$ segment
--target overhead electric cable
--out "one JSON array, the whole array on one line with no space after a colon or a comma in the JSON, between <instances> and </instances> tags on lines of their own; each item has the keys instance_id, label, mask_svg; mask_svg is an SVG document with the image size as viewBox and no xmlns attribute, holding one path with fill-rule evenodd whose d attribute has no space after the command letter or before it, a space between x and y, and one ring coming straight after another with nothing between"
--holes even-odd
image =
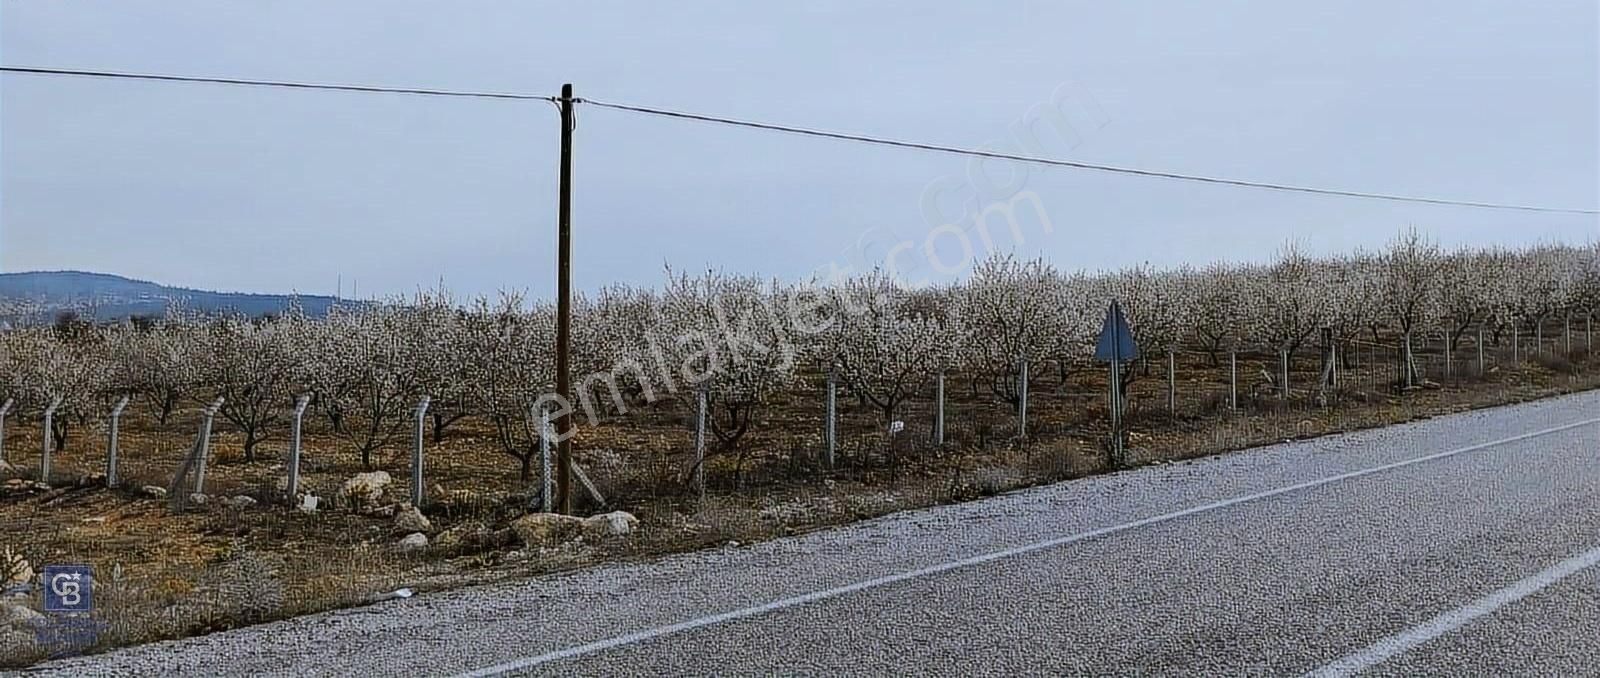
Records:
<instances>
[{"instance_id":1,"label":"overhead electric cable","mask_svg":"<svg viewBox=\"0 0 1600 678\"><path fill-rule=\"evenodd\" d=\"M0 66L0 72L6 72L37 75L70 76L138 80L217 84L298 89L327 90L372 93L386 93L444 97L555 101L555 96L510 93L352 85L260 80L119 72L8 66Z\"/></svg>"},{"instance_id":2,"label":"overhead electric cable","mask_svg":"<svg viewBox=\"0 0 1600 678\"><path fill-rule=\"evenodd\" d=\"M997 152L831 131L714 116L582 98L579 102L598 107L651 115L884 146L1021 162L1042 165L1156 178L1260 189L1365 199L1489 209L1593 215L1600 214L1600 210L1457 200L1315 187L1123 167Z\"/></svg>"}]
</instances>

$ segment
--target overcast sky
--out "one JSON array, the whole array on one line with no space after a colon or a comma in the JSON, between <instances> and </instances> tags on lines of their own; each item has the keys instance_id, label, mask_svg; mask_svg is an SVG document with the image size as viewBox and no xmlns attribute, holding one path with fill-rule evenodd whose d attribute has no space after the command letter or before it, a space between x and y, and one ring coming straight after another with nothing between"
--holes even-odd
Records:
<instances>
[{"instance_id":1,"label":"overcast sky","mask_svg":"<svg viewBox=\"0 0 1600 678\"><path fill-rule=\"evenodd\" d=\"M571 81L580 96L821 128L1150 169L1423 196L1585 208L1600 204L1600 99L1596 2L863 2L741 3L285 2L3 0L0 4L0 63L17 65L433 88L551 93ZM444 283L464 295L511 287L545 295L552 289L558 122L551 104L10 75L0 76L0 270L85 269L217 290L333 292L338 278L364 296ZM895 267L911 283L957 269L962 235L939 226L998 199L1019 207L1022 242L996 236L996 247L1071 268L1263 259L1291 238L1320 253L1382 244L1411 224L1452 245L1600 237L1594 216L1532 214L1336 199L992 163L977 168L958 158L580 107L575 156L575 282L586 290L615 281L656 284L664 263L798 278L820 269L871 266L902 241ZM1031 142L1018 142L1019 122L1053 107Z\"/></svg>"}]
</instances>

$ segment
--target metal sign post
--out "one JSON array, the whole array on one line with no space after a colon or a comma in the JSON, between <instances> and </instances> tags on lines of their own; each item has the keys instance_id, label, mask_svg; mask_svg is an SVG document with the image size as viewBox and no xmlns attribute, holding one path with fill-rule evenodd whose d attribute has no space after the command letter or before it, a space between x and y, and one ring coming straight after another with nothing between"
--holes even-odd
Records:
<instances>
[{"instance_id":1,"label":"metal sign post","mask_svg":"<svg viewBox=\"0 0 1600 678\"><path fill-rule=\"evenodd\" d=\"M1121 369L1123 360L1136 360L1140 354L1119 303L1113 300L1109 306L1103 328L1096 343L1094 358L1110 363L1110 384L1109 388L1111 428L1110 446L1113 466L1122 466L1126 464L1124 433L1122 424L1124 403Z\"/></svg>"}]
</instances>

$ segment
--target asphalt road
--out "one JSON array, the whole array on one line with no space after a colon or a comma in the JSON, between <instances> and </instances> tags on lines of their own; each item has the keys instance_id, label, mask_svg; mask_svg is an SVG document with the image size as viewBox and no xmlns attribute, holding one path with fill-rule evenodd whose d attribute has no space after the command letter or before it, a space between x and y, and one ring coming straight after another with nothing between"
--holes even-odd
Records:
<instances>
[{"instance_id":1,"label":"asphalt road","mask_svg":"<svg viewBox=\"0 0 1600 678\"><path fill-rule=\"evenodd\" d=\"M906 513L806 536L416 598L45 665L50 675L454 675L474 671L515 675L1351 675L1600 675L1600 393L1590 393L1059 484L960 505Z\"/></svg>"}]
</instances>

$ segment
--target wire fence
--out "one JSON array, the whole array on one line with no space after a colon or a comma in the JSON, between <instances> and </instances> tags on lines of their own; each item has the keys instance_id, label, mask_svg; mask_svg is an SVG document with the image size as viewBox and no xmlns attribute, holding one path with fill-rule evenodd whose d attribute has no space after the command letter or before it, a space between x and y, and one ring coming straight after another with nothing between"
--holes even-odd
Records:
<instances>
[{"instance_id":1,"label":"wire fence","mask_svg":"<svg viewBox=\"0 0 1600 678\"><path fill-rule=\"evenodd\" d=\"M410 432L424 444L422 525L402 523L410 501L411 439L373 454L371 468L321 417L305 417L296 497L289 492L289 436L268 438L254 463L244 461L242 434L218 420L211 434L203 486L173 481L204 431L204 405L189 404L160 424L149 407L131 406L118 418L116 488L105 490L111 418L68 417L52 434L50 487L36 486L46 438L42 420L10 412L4 421L1 509L9 524L5 544L31 562L91 562L103 574L101 646L182 635L359 602L415 582L447 561L489 567L516 561L541 572L608 558L744 540L1111 470L1107 366L1086 360L1046 364L1029 375L1025 427L1020 400L990 375L950 371L943 376L943 417L936 376L888 410L839 385L831 456L827 433L826 374L807 374L799 386L771 403L736 446L706 434L703 495L695 481L697 412L684 402L662 401L579 430L578 463L596 491L582 492L584 513L626 508L651 528L633 540L533 547L507 525L541 507L544 484L538 463L522 478L519 461L497 452L492 426L468 416L436 432L430 419ZM1481 348L1470 334L1449 351L1439 336L1414 341L1412 384L1406 385L1403 347L1393 339L1348 341L1332 358L1322 349L1301 350L1288 361L1288 388L1280 355L1271 351L1210 352L1184 349L1129 365L1126 412L1131 464L1162 463L1598 385L1588 336L1489 336ZM377 470L391 476L374 498L350 490L353 482ZM433 540L423 550L399 547L396 540L415 531ZM171 492L183 493L187 505L174 513ZM318 497L315 511L306 507L305 495Z\"/></svg>"}]
</instances>

